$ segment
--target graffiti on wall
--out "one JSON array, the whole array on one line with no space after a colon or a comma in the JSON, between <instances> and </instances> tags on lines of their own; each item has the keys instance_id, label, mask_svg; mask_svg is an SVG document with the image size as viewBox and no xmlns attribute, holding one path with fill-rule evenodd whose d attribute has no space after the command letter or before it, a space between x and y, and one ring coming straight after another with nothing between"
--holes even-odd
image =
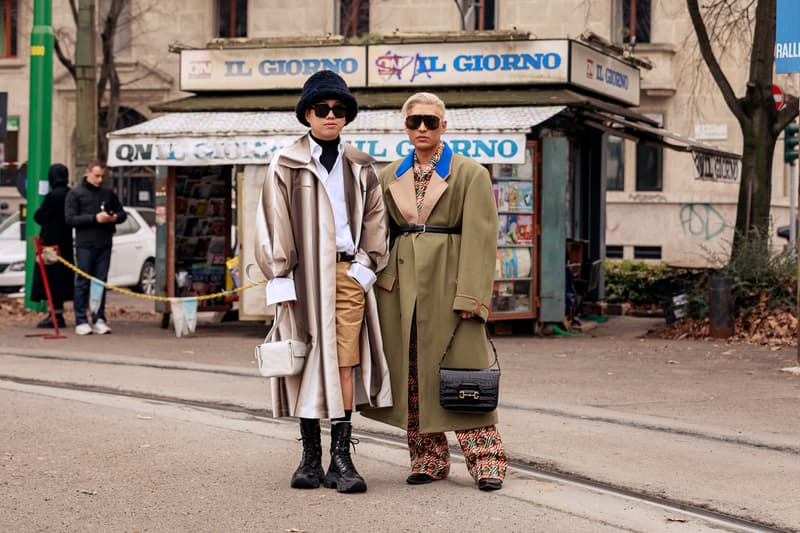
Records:
<instances>
[{"instance_id":1,"label":"graffiti on wall","mask_svg":"<svg viewBox=\"0 0 800 533\"><path fill-rule=\"evenodd\" d=\"M708 203L689 203L681 206L679 215L682 229L685 235L701 238L708 241L720 235L728 226L722 214L712 205Z\"/></svg>"}]
</instances>

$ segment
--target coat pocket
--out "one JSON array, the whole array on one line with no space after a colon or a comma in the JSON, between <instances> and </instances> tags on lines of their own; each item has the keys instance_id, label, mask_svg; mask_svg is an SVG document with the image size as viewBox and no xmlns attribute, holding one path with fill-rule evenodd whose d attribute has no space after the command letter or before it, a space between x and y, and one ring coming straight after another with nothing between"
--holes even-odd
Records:
<instances>
[{"instance_id":1,"label":"coat pocket","mask_svg":"<svg viewBox=\"0 0 800 533\"><path fill-rule=\"evenodd\" d=\"M378 275L376 282L376 286L384 290L391 292L396 284L396 277L391 273L384 271Z\"/></svg>"}]
</instances>

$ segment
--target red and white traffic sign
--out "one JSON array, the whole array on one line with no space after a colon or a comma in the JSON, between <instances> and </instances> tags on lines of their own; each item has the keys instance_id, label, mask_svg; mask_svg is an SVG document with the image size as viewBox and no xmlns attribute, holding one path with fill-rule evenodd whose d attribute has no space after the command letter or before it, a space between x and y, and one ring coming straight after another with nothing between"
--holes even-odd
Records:
<instances>
[{"instance_id":1,"label":"red and white traffic sign","mask_svg":"<svg viewBox=\"0 0 800 533\"><path fill-rule=\"evenodd\" d=\"M779 112L785 105L785 95L782 89L778 86L773 84L772 87L772 92L775 105L776 108Z\"/></svg>"}]
</instances>

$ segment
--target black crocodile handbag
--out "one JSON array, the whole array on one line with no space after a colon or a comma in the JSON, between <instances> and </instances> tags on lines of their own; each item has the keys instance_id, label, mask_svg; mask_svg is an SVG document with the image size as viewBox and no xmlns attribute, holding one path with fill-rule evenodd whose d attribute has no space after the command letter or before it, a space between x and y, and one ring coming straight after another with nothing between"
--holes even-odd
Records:
<instances>
[{"instance_id":1,"label":"black crocodile handbag","mask_svg":"<svg viewBox=\"0 0 800 533\"><path fill-rule=\"evenodd\" d=\"M449 351L461 320L459 320L441 359L439 364L440 384L440 405L445 409L457 412L468 413L484 413L494 411L498 404L500 368L495 347L487 331L487 338L494 354L494 361L490 368L482 369L444 368L442 364Z\"/></svg>"}]
</instances>

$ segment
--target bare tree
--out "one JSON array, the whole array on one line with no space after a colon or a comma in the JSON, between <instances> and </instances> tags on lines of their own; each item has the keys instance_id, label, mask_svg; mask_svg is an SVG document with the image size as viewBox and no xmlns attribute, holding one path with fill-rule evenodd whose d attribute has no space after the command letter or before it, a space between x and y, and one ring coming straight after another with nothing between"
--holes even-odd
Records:
<instances>
[{"instance_id":1,"label":"bare tree","mask_svg":"<svg viewBox=\"0 0 800 533\"><path fill-rule=\"evenodd\" d=\"M765 236L769 230L769 215L771 200L773 154L777 138L785 127L798 113L798 97L789 96L785 107L779 111L775 107L772 91L775 45L776 15L776 0L712 0L701 8L696 0L687 0L686 4L697 39L700 53L714 81L719 88L726 104L739 123L743 136L742 168L732 255L736 256L746 239L754 233ZM738 96L720 64L719 57L733 36L743 33L750 36L749 74L744 96Z\"/></svg>"},{"instance_id":2,"label":"bare tree","mask_svg":"<svg viewBox=\"0 0 800 533\"><path fill-rule=\"evenodd\" d=\"M115 45L118 30L132 23L130 15L124 16L126 5L132 0L109 0L107 10L103 14L103 18L98 21L98 31L100 35L100 57L98 62L97 91L98 124L97 131L97 156L104 161L107 155L107 133L114 129L119 115L122 86L118 72ZM71 44L71 31L55 31L54 50L60 62L70 74L73 80L77 80L74 51L70 52ZM67 0L76 29L78 26L78 8L76 0Z\"/></svg>"}]
</instances>

